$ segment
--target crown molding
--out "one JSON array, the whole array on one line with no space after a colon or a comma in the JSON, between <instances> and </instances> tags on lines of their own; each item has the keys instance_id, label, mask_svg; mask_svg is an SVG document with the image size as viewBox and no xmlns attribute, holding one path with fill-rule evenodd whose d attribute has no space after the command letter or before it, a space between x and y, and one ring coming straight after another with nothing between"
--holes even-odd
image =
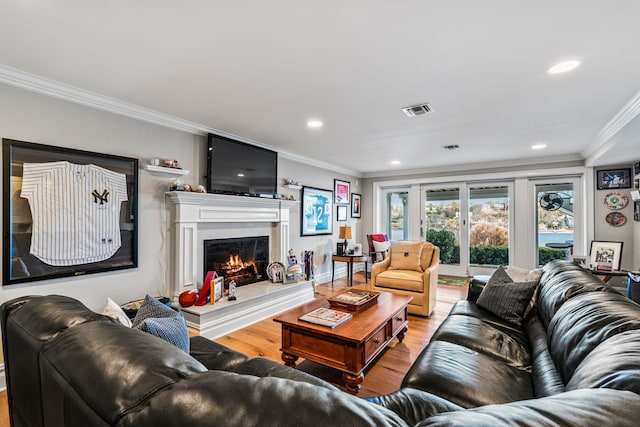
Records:
<instances>
[{"instance_id":1,"label":"crown molding","mask_svg":"<svg viewBox=\"0 0 640 427\"><path fill-rule=\"evenodd\" d=\"M256 141L183 119L169 115L120 100L78 88L4 65L0 64L0 83L74 103L161 126L197 135L206 135L210 133L230 138L275 151L281 156L287 159L339 173L360 177L361 173L356 171L343 168L276 148Z\"/></svg>"},{"instance_id":2,"label":"crown molding","mask_svg":"<svg viewBox=\"0 0 640 427\"><path fill-rule=\"evenodd\" d=\"M633 120L640 112L640 90L597 134L594 139L581 153L586 160L587 165L593 164L596 159L608 151L615 143L613 137Z\"/></svg>"},{"instance_id":3,"label":"crown molding","mask_svg":"<svg viewBox=\"0 0 640 427\"><path fill-rule=\"evenodd\" d=\"M424 168L409 169L377 172L370 172L362 174L362 178L390 178L414 175L427 176L451 176L473 173L486 173L487 170L506 170L525 167L530 168L540 166L544 169L548 167L551 168L563 167L563 165L578 166L583 166L584 160L579 154L569 154L562 156L548 156L532 159L530 158L484 163L480 166L476 163L435 166Z\"/></svg>"}]
</instances>

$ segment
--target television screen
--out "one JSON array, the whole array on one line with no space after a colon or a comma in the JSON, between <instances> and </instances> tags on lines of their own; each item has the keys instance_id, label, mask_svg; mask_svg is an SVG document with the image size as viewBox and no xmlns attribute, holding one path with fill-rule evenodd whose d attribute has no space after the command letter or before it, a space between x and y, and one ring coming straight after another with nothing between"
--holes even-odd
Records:
<instances>
[{"instance_id":1,"label":"television screen","mask_svg":"<svg viewBox=\"0 0 640 427\"><path fill-rule=\"evenodd\" d=\"M207 166L207 191L211 193L220 193L261 197L275 198L277 194L277 152L213 134L208 134Z\"/></svg>"}]
</instances>

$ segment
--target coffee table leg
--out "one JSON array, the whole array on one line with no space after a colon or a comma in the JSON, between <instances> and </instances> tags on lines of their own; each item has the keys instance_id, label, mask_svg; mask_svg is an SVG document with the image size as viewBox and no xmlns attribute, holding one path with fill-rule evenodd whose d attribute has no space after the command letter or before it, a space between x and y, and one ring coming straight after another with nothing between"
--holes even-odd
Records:
<instances>
[{"instance_id":1,"label":"coffee table leg","mask_svg":"<svg viewBox=\"0 0 640 427\"><path fill-rule=\"evenodd\" d=\"M285 362L285 365L295 369L296 367L296 362L298 358L298 356L293 355L283 352L281 356L282 360Z\"/></svg>"},{"instance_id":2,"label":"coffee table leg","mask_svg":"<svg viewBox=\"0 0 640 427\"><path fill-rule=\"evenodd\" d=\"M400 343L402 343L402 342L405 337L405 333L406 333L408 329L409 328L405 327L398 333L397 337Z\"/></svg>"},{"instance_id":3,"label":"coffee table leg","mask_svg":"<svg viewBox=\"0 0 640 427\"><path fill-rule=\"evenodd\" d=\"M361 372L359 375L355 375L348 373L343 373L343 379L346 385L347 391L352 394L357 395L360 389L360 384L363 382L364 376Z\"/></svg>"}]
</instances>

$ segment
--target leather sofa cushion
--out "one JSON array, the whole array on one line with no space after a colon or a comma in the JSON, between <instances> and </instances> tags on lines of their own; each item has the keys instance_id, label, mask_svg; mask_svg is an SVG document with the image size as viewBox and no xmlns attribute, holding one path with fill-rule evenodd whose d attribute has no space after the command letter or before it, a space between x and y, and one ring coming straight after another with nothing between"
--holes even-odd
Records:
<instances>
[{"instance_id":1,"label":"leather sofa cushion","mask_svg":"<svg viewBox=\"0 0 640 427\"><path fill-rule=\"evenodd\" d=\"M449 342L432 340L428 347L422 352L412 366L403 380L402 386L419 389L439 396L465 408L470 408L484 405L497 404L529 399L534 397L531 375L527 370L514 367L499 360L466 347Z\"/></svg>"},{"instance_id":2,"label":"leather sofa cushion","mask_svg":"<svg viewBox=\"0 0 640 427\"><path fill-rule=\"evenodd\" d=\"M567 385L567 390L573 390L585 388L609 388L632 391L640 395L640 330L630 330L609 338L593 350L575 370L571 379Z\"/></svg>"},{"instance_id":3,"label":"leather sofa cushion","mask_svg":"<svg viewBox=\"0 0 640 427\"><path fill-rule=\"evenodd\" d=\"M424 274L421 272L409 270L393 270L389 269L381 273L376 276L376 287L384 287L415 292L423 292L424 288L424 284L423 280Z\"/></svg>"},{"instance_id":4,"label":"leather sofa cushion","mask_svg":"<svg viewBox=\"0 0 640 427\"><path fill-rule=\"evenodd\" d=\"M591 292L573 297L562 305L552 320L548 330L551 354L565 382L569 382L576 368L597 346L606 345L605 341L614 336L628 330L640 330L640 319L638 305L628 299L621 294L609 292Z\"/></svg>"},{"instance_id":5,"label":"leather sofa cushion","mask_svg":"<svg viewBox=\"0 0 640 427\"><path fill-rule=\"evenodd\" d=\"M264 378L221 371L210 371L205 373L189 377L169 388L156 393L136 410L128 412L118 425L124 427L167 425L167 419L176 420L171 425L192 426L203 426L218 425L228 427L299 426L339 425L350 426L407 426L400 417L389 410L372 404L342 391L336 391L306 383L271 377Z\"/></svg>"},{"instance_id":6,"label":"leather sofa cushion","mask_svg":"<svg viewBox=\"0 0 640 427\"><path fill-rule=\"evenodd\" d=\"M391 262L388 270L413 270L419 272L423 271L420 264L423 244L422 242L395 241L391 243L391 256L390 254Z\"/></svg>"},{"instance_id":7,"label":"leather sofa cushion","mask_svg":"<svg viewBox=\"0 0 640 427\"><path fill-rule=\"evenodd\" d=\"M640 405L640 396L629 392L625 393L611 390L597 389L593 390L577 390L546 398L511 403L499 406L490 406L464 411L456 411L434 416L420 423L419 427L461 427L465 426L482 427L512 426L525 427L555 426L572 427L598 426L636 427L638 423L637 409Z\"/></svg>"},{"instance_id":8,"label":"leather sofa cushion","mask_svg":"<svg viewBox=\"0 0 640 427\"><path fill-rule=\"evenodd\" d=\"M600 280L592 276L587 272L579 267L576 269L569 268L565 269L560 269L561 271L553 275L549 272L543 274L540 285L537 302L537 306L538 314L543 325L547 330L551 320L559 309L566 301L579 294L591 292L616 292Z\"/></svg>"},{"instance_id":9,"label":"leather sofa cushion","mask_svg":"<svg viewBox=\"0 0 640 427\"><path fill-rule=\"evenodd\" d=\"M559 373L552 359L548 348L547 335L537 315L533 314L527 320L525 327L528 337L531 350L532 366L532 376L535 393L537 397L542 397L549 396L561 393L565 391L565 386Z\"/></svg>"},{"instance_id":10,"label":"leather sofa cushion","mask_svg":"<svg viewBox=\"0 0 640 427\"><path fill-rule=\"evenodd\" d=\"M254 358L234 367L232 371L240 374L251 375L259 377L273 377L289 379L308 383L320 387L332 390L339 390L334 386L319 378L297 369L292 369L284 364L278 363L268 359L262 358Z\"/></svg>"},{"instance_id":11,"label":"leather sofa cushion","mask_svg":"<svg viewBox=\"0 0 640 427\"><path fill-rule=\"evenodd\" d=\"M475 317L512 336L519 335L524 337L524 332L522 328L512 323L500 318L494 314L480 307L476 303L464 300L456 303L451 310L450 315L463 315Z\"/></svg>"},{"instance_id":12,"label":"leather sofa cushion","mask_svg":"<svg viewBox=\"0 0 640 427\"><path fill-rule=\"evenodd\" d=\"M164 388L174 385L187 377L207 371L206 367L176 347L149 334L114 323L90 322L67 329L45 344L42 352L40 366L43 373L42 392L48 404L44 418L51 421L51 425L58 425L55 420L65 416L62 411L70 404L64 399L71 399L74 393L80 396L88 407L107 423L115 424L120 417L140 404L141 398L151 395Z\"/></svg>"},{"instance_id":13,"label":"leather sofa cushion","mask_svg":"<svg viewBox=\"0 0 640 427\"><path fill-rule=\"evenodd\" d=\"M249 358L245 355L204 337L200 336L194 336L190 338L190 355L200 362L209 370L224 370L229 371L235 366L247 361Z\"/></svg>"},{"instance_id":14,"label":"leather sofa cushion","mask_svg":"<svg viewBox=\"0 0 640 427\"><path fill-rule=\"evenodd\" d=\"M530 352L526 336L524 333L511 334L477 318L463 315L449 315L433 336L431 340L445 341L457 344L494 358L515 367L526 368L531 365Z\"/></svg>"}]
</instances>

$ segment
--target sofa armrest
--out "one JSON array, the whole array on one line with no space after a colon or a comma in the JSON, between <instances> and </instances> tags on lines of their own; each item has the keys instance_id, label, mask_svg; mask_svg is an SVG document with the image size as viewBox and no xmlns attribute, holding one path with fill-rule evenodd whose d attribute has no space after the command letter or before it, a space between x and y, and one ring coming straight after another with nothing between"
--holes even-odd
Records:
<instances>
[{"instance_id":1,"label":"sofa armrest","mask_svg":"<svg viewBox=\"0 0 640 427\"><path fill-rule=\"evenodd\" d=\"M487 282L476 278L471 278L467 297L467 301L476 302Z\"/></svg>"},{"instance_id":2,"label":"sofa armrest","mask_svg":"<svg viewBox=\"0 0 640 427\"><path fill-rule=\"evenodd\" d=\"M424 420L416 425L422 427L452 427L456 426L493 427L509 426L530 427L548 426L587 427L597 427L614 424L618 427L629 427L638 426L637 410L640 406L640 395L627 391L600 388L598 389L584 389L567 392L552 396L497 405L490 405L459 411L439 414Z\"/></svg>"},{"instance_id":3,"label":"sofa armrest","mask_svg":"<svg viewBox=\"0 0 640 427\"><path fill-rule=\"evenodd\" d=\"M395 392L381 396L364 398L371 402L387 408L394 412L410 425L414 425L427 418L440 413L453 411L464 410L461 406L455 404L445 399L422 390L405 387Z\"/></svg>"},{"instance_id":4,"label":"sofa armrest","mask_svg":"<svg viewBox=\"0 0 640 427\"><path fill-rule=\"evenodd\" d=\"M389 268L391 260L391 258L387 257L384 261L377 263L372 264L371 275L371 281L374 286L375 286L376 282L376 276L381 273L385 271Z\"/></svg>"}]
</instances>

